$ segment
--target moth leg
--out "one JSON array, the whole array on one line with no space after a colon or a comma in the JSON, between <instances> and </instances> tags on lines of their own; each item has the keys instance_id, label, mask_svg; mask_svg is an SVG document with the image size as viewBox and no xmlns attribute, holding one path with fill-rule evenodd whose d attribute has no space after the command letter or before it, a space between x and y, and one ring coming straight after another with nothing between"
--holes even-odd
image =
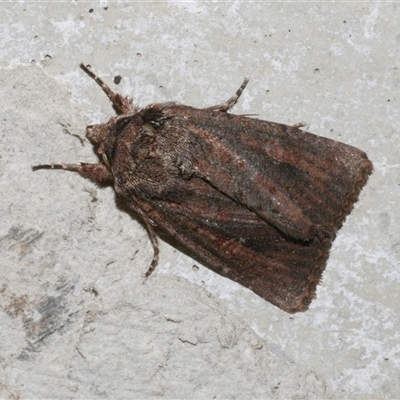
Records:
<instances>
[{"instance_id":1,"label":"moth leg","mask_svg":"<svg viewBox=\"0 0 400 400\"><path fill-rule=\"evenodd\" d=\"M89 70L83 63L80 63L80 68L100 86L104 92L108 97L112 103L114 108L118 115L130 113L139 111L133 106L132 99L123 96L117 93L115 93L104 83L102 79Z\"/></svg>"},{"instance_id":2,"label":"moth leg","mask_svg":"<svg viewBox=\"0 0 400 400\"><path fill-rule=\"evenodd\" d=\"M137 213L144 223L153 247L153 258L149 268L143 276L146 279L152 274L156 267L158 263L159 259L159 247L158 240L153 227L154 223L149 218L141 209L137 207L130 201L130 205L135 212Z\"/></svg>"},{"instance_id":3,"label":"moth leg","mask_svg":"<svg viewBox=\"0 0 400 400\"><path fill-rule=\"evenodd\" d=\"M214 111L221 111L226 112L230 110L237 102L242 93L247 85L250 79L246 77L243 82L242 84L233 96L225 102L211 107L205 108L205 110Z\"/></svg>"},{"instance_id":4,"label":"moth leg","mask_svg":"<svg viewBox=\"0 0 400 400\"><path fill-rule=\"evenodd\" d=\"M84 177L89 179L97 183L106 184L110 184L114 182L113 176L111 172L104 164L98 163L94 164L84 163L78 164L44 164L40 165L32 166L32 170L35 171L41 169L58 169L70 171L78 173Z\"/></svg>"},{"instance_id":5,"label":"moth leg","mask_svg":"<svg viewBox=\"0 0 400 400\"><path fill-rule=\"evenodd\" d=\"M295 128L300 128L308 126L306 125L308 124L304 121L300 121L296 123L291 126Z\"/></svg>"},{"instance_id":6,"label":"moth leg","mask_svg":"<svg viewBox=\"0 0 400 400\"><path fill-rule=\"evenodd\" d=\"M156 267L158 263L159 259L159 247L157 238L154 230L152 226L145 221L146 226L149 236L151 242L153 247L153 258L149 268L148 269L144 275L144 278L147 278L152 274Z\"/></svg>"}]
</instances>

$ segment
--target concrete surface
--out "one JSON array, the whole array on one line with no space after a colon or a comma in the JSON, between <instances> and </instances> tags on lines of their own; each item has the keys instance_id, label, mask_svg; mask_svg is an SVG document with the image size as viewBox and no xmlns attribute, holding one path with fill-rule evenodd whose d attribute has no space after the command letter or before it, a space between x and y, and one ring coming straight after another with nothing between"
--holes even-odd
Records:
<instances>
[{"instance_id":1,"label":"concrete surface","mask_svg":"<svg viewBox=\"0 0 400 400\"><path fill-rule=\"evenodd\" d=\"M296 2L276 3L248 2L20 2L0 3L0 89L1 139L0 170L0 398L9 398L305 398L400 398L400 303L399 299L400 115L400 3L391 2ZM307 313L291 316L270 305L245 288L216 275L163 242L158 269L144 285L141 276L152 258L152 246L142 225L116 205L112 189L102 189L75 174L58 171L31 171L31 165L40 163L92 161L96 159L88 142L84 139L85 125L105 121L113 112L103 92L77 68L80 61L90 64L117 91L132 95L140 105L171 100L202 107L226 101L247 74L252 78L234 113L258 114L261 118L291 124L305 120L311 132L357 146L367 152L376 168L354 211L336 239L318 296ZM115 75L123 77L118 87L112 82Z\"/></svg>"}]
</instances>

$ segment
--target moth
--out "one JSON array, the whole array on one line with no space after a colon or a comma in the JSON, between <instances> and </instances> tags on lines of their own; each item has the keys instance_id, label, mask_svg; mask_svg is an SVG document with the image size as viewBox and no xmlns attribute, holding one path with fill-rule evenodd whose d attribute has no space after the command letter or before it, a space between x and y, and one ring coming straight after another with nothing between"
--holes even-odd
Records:
<instances>
[{"instance_id":1,"label":"moth","mask_svg":"<svg viewBox=\"0 0 400 400\"><path fill-rule=\"evenodd\" d=\"M145 224L154 250L153 260L145 276L149 276L157 266L159 252L156 229L163 231L179 242L196 258L217 273L239 283L286 312L293 313L307 310L316 293L316 289L325 268L332 242L355 203L373 168L366 154L357 148L303 131L296 127L228 113L236 103L248 83L247 78L234 95L227 101L218 105L200 109L172 102L152 104L140 109L134 105L132 99L113 92L105 83L81 63L80 68L98 83L110 100L117 114L105 123L87 126L86 134L99 156L99 163L61 164L36 165L33 169L60 169L77 172L97 183L112 185L117 193Z\"/></svg>"}]
</instances>

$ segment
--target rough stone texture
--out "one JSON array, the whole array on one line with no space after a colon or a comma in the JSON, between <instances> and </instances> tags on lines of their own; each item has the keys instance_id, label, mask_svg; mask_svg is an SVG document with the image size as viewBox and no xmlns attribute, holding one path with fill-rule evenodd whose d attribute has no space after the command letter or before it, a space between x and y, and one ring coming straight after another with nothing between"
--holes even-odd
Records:
<instances>
[{"instance_id":1,"label":"rough stone texture","mask_svg":"<svg viewBox=\"0 0 400 400\"><path fill-rule=\"evenodd\" d=\"M400 398L400 313L399 289L400 115L398 58L400 5L396 3L204 3L200 2L140 3L21 3L0 3L0 88L0 188L0 398L152 398ZM90 63L112 88L131 95L142 105L158 101L174 100L200 107L226 101L247 74L252 79L234 113L256 113L262 118L289 124L304 120L310 124L308 131L352 144L367 152L376 169L347 223L337 236L318 296L307 313L289 316L236 284L216 275L163 242L159 268L144 285L142 277L152 258L152 247L142 226L116 204L112 189L102 189L74 174L60 171L31 171L31 165L47 162L95 161L91 146L83 139L85 125L104 121L113 111L99 88L78 69L78 62ZM123 76L120 85L112 84L115 75Z\"/></svg>"}]
</instances>

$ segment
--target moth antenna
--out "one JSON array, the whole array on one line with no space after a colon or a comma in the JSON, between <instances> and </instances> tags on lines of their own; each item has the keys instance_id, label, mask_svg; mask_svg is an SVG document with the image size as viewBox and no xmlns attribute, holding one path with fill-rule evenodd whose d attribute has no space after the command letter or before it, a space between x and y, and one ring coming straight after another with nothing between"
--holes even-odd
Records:
<instances>
[{"instance_id":1,"label":"moth antenna","mask_svg":"<svg viewBox=\"0 0 400 400\"><path fill-rule=\"evenodd\" d=\"M81 62L79 65L81 69L99 85L112 103L114 108L118 115L136 112L137 110L132 103L132 99L123 96L117 93L114 93L104 81L92 72Z\"/></svg>"},{"instance_id":2,"label":"moth antenna","mask_svg":"<svg viewBox=\"0 0 400 400\"><path fill-rule=\"evenodd\" d=\"M243 92L249 81L249 77L246 77L241 85L234 95L225 102L218 105L207 108L204 110L217 111L221 111L226 112L230 110L237 102L239 98Z\"/></svg>"}]
</instances>

